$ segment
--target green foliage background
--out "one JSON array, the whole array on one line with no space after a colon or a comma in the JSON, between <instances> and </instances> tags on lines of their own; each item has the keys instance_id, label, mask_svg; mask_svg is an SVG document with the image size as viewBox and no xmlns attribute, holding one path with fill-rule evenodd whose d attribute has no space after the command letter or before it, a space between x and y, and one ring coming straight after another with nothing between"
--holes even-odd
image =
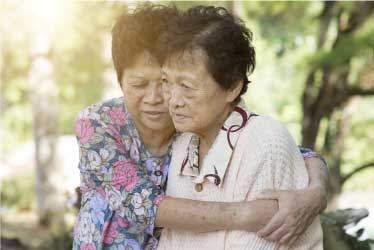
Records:
<instances>
[{"instance_id":1,"label":"green foliage background","mask_svg":"<svg viewBox=\"0 0 374 250\"><path fill-rule=\"evenodd\" d=\"M318 18L323 6L322 2L241 2L240 6L243 19L254 34L254 43L257 54L257 68L251 77L252 83L245 98L251 109L257 112L274 116L286 124L297 142L301 142L301 96L308 68L316 64L337 65L347 57L355 57L352 61L354 68L351 78L355 79L366 66L373 65L374 29L374 17L353 37L346 40L338 50L333 52L324 49L314 54L318 26ZM60 105L59 120L59 130L61 134L73 134L73 124L77 113L84 107L100 100L107 86L103 82L104 71L112 67L111 61L103 55L103 41L110 36L110 31L115 19L127 5L123 2L74 2L67 4L62 4L59 10L59 16L53 31L50 59L55 68L54 78L58 86L59 92L58 101ZM1 111L1 153L5 155L32 138L33 132L28 75L30 64L29 46L32 34L27 25L32 21L28 11L20 7L19 2L3 1L0 9L1 23ZM373 159L374 123L374 97L364 97L356 100L350 116L349 133L344 154L342 168L343 172L348 172L359 164ZM344 187L348 189L374 189L374 170L369 169L352 178ZM232 7L233 2L211 2L174 2L178 6L184 9L197 4L211 4ZM323 135L328 123L323 120L317 142L317 150L321 150L323 143ZM332 29L327 36L331 44L336 32ZM344 8L352 8L352 2L343 2ZM113 80L112 85L118 84Z\"/></svg>"}]
</instances>

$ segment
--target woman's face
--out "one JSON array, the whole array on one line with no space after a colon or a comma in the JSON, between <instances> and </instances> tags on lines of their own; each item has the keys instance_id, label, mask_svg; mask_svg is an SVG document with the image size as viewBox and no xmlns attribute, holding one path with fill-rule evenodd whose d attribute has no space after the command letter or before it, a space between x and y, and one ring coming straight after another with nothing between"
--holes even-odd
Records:
<instances>
[{"instance_id":1,"label":"woman's face","mask_svg":"<svg viewBox=\"0 0 374 250\"><path fill-rule=\"evenodd\" d=\"M148 52L146 51L138 55L131 67L125 68L122 81L122 89L129 112L131 113L137 128L141 130L148 129L155 131L169 132L174 129L171 118L168 111L168 107L167 103L163 97L162 86L161 69L160 65L154 57Z\"/></svg>"},{"instance_id":2,"label":"woman's face","mask_svg":"<svg viewBox=\"0 0 374 250\"><path fill-rule=\"evenodd\" d=\"M205 65L205 58L203 52L197 51L171 56L165 63L162 70L163 78L163 84L165 95L165 99L169 100L169 108L175 128L179 131L186 132L193 132L199 134L203 134L217 128L219 129L222 124L231 110L231 103L234 101L235 97L231 90L225 90L221 88L208 71Z\"/></svg>"}]
</instances>

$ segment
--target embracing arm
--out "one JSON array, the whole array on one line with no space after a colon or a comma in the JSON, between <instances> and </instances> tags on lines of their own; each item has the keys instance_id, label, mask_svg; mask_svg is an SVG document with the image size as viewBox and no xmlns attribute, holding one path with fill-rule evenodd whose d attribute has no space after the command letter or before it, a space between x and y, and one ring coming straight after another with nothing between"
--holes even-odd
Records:
<instances>
[{"instance_id":1,"label":"embracing arm","mask_svg":"<svg viewBox=\"0 0 374 250\"><path fill-rule=\"evenodd\" d=\"M315 190L316 199L313 199L321 206L318 210L319 213L323 212L327 205L327 199L329 179L329 173L327 167L327 163L319 157L310 157L308 158L304 158L309 177L309 184L308 189L311 191Z\"/></svg>"},{"instance_id":2,"label":"embracing arm","mask_svg":"<svg viewBox=\"0 0 374 250\"><path fill-rule=\"evenodd\" d=\"M309 176L309 187L299 190L289 190L285 192L279 191L269 191L268 194L264 193L266 200L258 200L246 202L212 202L200 201L168 197L164 199L159 206L157 211L156 222L156 226L202 232L221 230L244 230L252 232L258 231L263 228L259 233L264 235L267 239L271 240L280 241L285 234L295 229L295 234L289 234L295 238L290 237L286 237L284 241L294 239L296 241L298 235L302 234L312 222L315 217L325 209L327 202L326 195L327 197L328 173L326 163L322 157L313 151L306 149L301 149L306 165ZM278 213L278 201L282 202L282 206ZM282 230L277 232L280 227ZM274 239L271 237L279 237Z\"/></svg>"},{"instance_id":3,"label":"embracing arm","mask_svg":"<svg viewBox=\"0 0 374 250\"><path fill-rule=\"evenodd\" d=\"M243 230L252 232L256 232L266 224L276 212L278 208L277 202L273 200L254 201L244 202L213 202L201 201L170 197L166 197L161 203L157 211L156 224L157 226L177 229L181 229L198 232L206 232L220 230Z\"/></svg>"},{"instance_id":4,"label":"embracing arm","mask_svg":"<svg viewBox=\"0 0 374 250\"><path fill-rule=\"evenodd\" d=\"M120 221L119 226L123 225L128 232L135 233L147 232L152 233L155 225L165 227L202 232L213 231L225 229L240 229L250 231L255 231L268 222L277 209L277 202L273 201L226 203L207 202L165 197L163 192L149 177L144 171L141 166L137 166L131 158L127 148L122 142L121 135L124 131L117 126L105 124L91 112L83 112L79 117L76 124L76 133L80 150L81 189L83 196L81 209L86 210L85 206L94 207L96 214L107 215L101 219L92 219L103 224L96 227L103 227L111 217L113 212L117 211L116 215ZM98 208L97 200L101 202ZM95 199L89 198L93 195Z\"/></svg>"}]
</instances>

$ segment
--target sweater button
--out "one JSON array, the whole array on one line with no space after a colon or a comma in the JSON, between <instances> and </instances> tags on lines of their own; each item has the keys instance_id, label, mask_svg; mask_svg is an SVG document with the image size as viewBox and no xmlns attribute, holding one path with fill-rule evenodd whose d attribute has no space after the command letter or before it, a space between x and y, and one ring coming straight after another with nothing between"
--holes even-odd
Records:
<instances>
[{"instance_id":1,"label":"sweater button","mask_svg":"<svg viewBox=\"0 0 374 250\"><path fill-rule=\"evenodd\" d=\"M195 191L197 192L201 192L203 189L203 184L202 183L199 183L195 184Z\"/></svg>"}]
</instances>

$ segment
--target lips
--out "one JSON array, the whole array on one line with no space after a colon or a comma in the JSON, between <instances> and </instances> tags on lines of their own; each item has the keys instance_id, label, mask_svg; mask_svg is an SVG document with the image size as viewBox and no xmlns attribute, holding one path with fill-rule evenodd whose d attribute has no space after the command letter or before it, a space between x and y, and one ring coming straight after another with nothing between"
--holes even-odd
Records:
<instances>
[{"instance_id":1,"label":"lips","mask_svg":"<svg viewBox=\"0 0 374 250\"><path fill-rule=\"evenodd\" d=\"M142 111L147 114L154 115L164 114L166 112L156 111Z\"/></svg>"},{"instance_id":2,"label":"lips","mask_svg":"<svg viewBox=\"0 0 374 250\"><path fill-rule=\"evenodd\" d=\"M144 114L148 117L152 119L156 119L160 118L166 114L166 112L158 111L143 111Z\"/></svg>"},{"instance_id":3,"label":"lips","mask_svg":"<svg viewBox=\"0 0 374 250\"><path fill-rule=\"evenodd\" d=\"M189 118L189 117L180 113L172 113L172 115L173 121L177 122L181 122L186 119Z\"/></svg>"}]
</instances>

